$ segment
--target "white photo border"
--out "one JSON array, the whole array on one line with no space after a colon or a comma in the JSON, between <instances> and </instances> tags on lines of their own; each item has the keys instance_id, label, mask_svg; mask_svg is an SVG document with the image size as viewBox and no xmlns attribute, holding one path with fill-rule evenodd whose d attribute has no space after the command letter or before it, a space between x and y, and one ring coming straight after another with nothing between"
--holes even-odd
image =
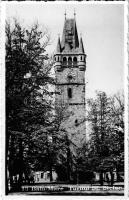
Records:
<instances>
[{"instance_id":1,"label":"white photo border","mask_svg":"<svg viewBox=\"0 0 129 200\"><path fill-rule=\"evenodd\" d=\"M5 196L5 139L6 141L5 134L5 81L5 30L6 8L6 4L36 4L49 4L69 4L69 3L74 5L77 4L86 4L91 5L95 4L99 5L106 4L117 4L124 5L124 62L124 84L125 106L125 178L124 183L125 191L124 196L54 196L36 195L38 196L32 195L33 200L41 199L45 199L46 200L50 199L54 200L61 199L70 199L72 200L77 198L78 199L111 199L127 199L129 196L129 142L129 78L128 74L129 66L129 27L128 2L126 1L80 1L82 2L75 1L71 1L67 2L63 1L44 2L28 1L19 2L15 1L10 1L12 2L1 2L0 5L0 196L1 198L6 200L21 199L30 199L31 197L32 196L16 195L9 195Z\"/></svg>"}]
</instances>

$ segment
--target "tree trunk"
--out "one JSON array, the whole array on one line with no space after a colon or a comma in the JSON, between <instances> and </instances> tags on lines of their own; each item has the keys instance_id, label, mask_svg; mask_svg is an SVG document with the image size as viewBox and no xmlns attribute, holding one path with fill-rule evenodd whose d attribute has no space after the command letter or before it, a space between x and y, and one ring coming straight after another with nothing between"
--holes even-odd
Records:
<instances>
[{"instance_id":1,"label":"tree trunk","mask_svg":"<svg viewBox=\"0 0 129 200\"><path fill-rule=\"evenodd\" d=\"M9 134L6 130L6 148L5 157L6 155L5 160L6 160L5 167L5 181L6 179L5 188L5 194L8 195L9 190L8 186L9 182L9 173L10 175L9 170L9 165L8 167L9 161L9 137L10 139Z\"/></svg>"},{"instance_id":2,"label":"tree trunk","mask_svg":"<svg viewBox=\"0 0 129 200\"><path fill-rule=\"evenodd\" d=\"M103 186L103 172L101 170L100 175L100 185Z\"/></svg>"},{"instance_id":3,"label":"tree trunk","mask_svg":"<svg viewBox=\"0 0 129 200\"><path fill-rule=\"evenodd\" d=\"M13 134L12 137L8 132L6 135L7 139L6 137L6 193L7 195L9 191L12 190L13 190L13 167L14 151L14 138ZM10 187L9 185L10 183Z\"/></svg>"},{"instance_id":4,"label":"tree trunk","mask_svg":"<svg viewBox=\"0 0 129 200\"><path fill-rule=\"evenodd\" d=\"M71 179L70 174L70 149L68 145L67 150L67 179L69 183Z\"/></svg>"},{"instance_id":5,"label":"tree trunk","mask_svg":"<svg viewBox=\"0 0 129 200\"><path fill-rule=\"evenodd\" d=\"M19 160L20 164L19 173L19 184L18 187L19 185L18 190L21 190L22 183L23 175L23 149L22 140L20 137L19 148Z\"/></svg>"},{"instance_id":6,"label":"tree trunk","mask_svg":"<svg viewBox=\"0 0 129 200\"><path fill-rule=\"evenodd\" d=\"M116 174L117 178L117 182L119 182L120 178L119 171L117 169Z\"/></svg>"},{"instance_id":7,"label":"tree trunk","mask_svg":"<svg viewBox=\"0 0 129 200\"><path fill-rule=\"evenodd\" d=\"M119 173L119 169L117 165L116 166L116 174L117 180L115 181L119 182L120 177Z\"/></svg>"},{"instance_id":8,"label":"tree trunk","mask_svg":"<svg viewBox=\"0 0 129 200\"><path fill-rule=\"evenodd\" d=\"M77 185L79 182L79 178L78 167L76 167L76 179Z\"/></svg>"},{"instance_id":9,"label":"tree trunk","mask_svg":"<svg viewBox=\"0 0 129 200\"><path fill-rule=\"evenodd\" d=\"M110 172L111 178L111 186L113 186L114 182L114 175L112 171Z\"/></svg>"},{"instance_id":10,"label":"tree trunk","mask_svg":"<svg viewBox=\"0 0 129 200\"><path fill-rule=\"evenodd\" d=\"M52 171L52 166L50 162L50 182L54 181L53 180Z\"/></svg>"}]
</instances>

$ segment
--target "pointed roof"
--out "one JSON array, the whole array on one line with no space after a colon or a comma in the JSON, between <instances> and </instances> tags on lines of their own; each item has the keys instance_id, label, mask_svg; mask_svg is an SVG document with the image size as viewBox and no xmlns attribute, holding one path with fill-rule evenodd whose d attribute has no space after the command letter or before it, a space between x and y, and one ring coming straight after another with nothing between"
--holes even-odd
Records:
<instances>
[{"instance_id":1,"label":"pointed roof","mask_svg":"<svg viewBox=\"0 0 129 200\"><path fill-rule=\"evenodd\" d=\"M83 44L82 37L80 37L79 48L80 53L85 53Z\"/></svg>"},{"instance_id":2,"label":"pointed roof","mask_svg":"<svg viewBox=\"0 0 129 200\"><path fill-rule=\"evenodd\" d=\"M80 40L79 42L77 28L76 24L76 20L75 18L76 14L74 10L74 18L70 19L67 19L66 16L66 11L65 14L65 19L63 31L62 38L60 42L60 37L58 37L58 41L57 46L56 53L61 53L65 54L70 53L70 54L72 53L76 54L76 53L80 54L79 53L85 54L82 38L81 36Z\"/></svg>"},{"instance_id":3,"label":"pointed roof","mask_svg":"<svg viewBox=\"0 0 129 200\"><path fill-rule=\"evenodd\" d=\"M61 47L63 51L65 48L65 46L69 46L71 50L74 49L78 48L79 46L78 34L77 29L76 22L75 18L73 19L65 19L65 21L63 31L61 43Z\"/></svg>"},{"instance_id":4,"label":"pointed roof","mask_svg":"<svg viewBox=\"0 0 129 200\"><path fill-rule=\"evenodd\" d=\"M56 49L56 53L60 53L61 52L61 48L60 37L58 37L57 48Z\"/></svg>"}]
</instances>

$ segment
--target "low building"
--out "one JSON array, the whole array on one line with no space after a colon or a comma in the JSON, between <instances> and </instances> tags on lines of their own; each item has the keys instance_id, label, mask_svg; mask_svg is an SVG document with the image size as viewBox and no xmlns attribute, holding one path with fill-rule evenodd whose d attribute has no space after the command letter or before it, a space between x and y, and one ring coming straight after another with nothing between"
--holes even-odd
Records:
<instances>
[{"instance_id":1,"label":"low building","mask_svg":"<svg viewBox=\"0 0 129 200\"><path fill-rule=\"evenodd\" d=\"M34 172L34 182L37 183L45 183L50 182L50 172L48 171L36 171L38 172ZM52 173L52 177L54 183L57 179L57 174L53 169Z\"/></svg>"}]
</instances>

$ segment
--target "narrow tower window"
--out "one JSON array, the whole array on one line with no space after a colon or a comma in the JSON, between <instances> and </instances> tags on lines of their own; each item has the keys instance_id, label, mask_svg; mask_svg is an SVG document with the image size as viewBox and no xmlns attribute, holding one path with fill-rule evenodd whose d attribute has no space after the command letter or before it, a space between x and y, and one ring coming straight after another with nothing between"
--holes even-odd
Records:
<instances>
[{"instance_id":1,"label":"narrow tower window","mask_svg":"<svg viewBox=\"0 0 129 200\"><path fill-rule=\"evenodd\" d=\"M72 65L72 58L70 56L68 59L68 65Z\"/></svg>"},{"instance_id":2,"label":"narrow tower window","mask_svg":"<svg viewBox=\"0 0 129 200\"><path fill-rule=\"evenodd\" d=\"M70 88L68 88L68 97L71 98L72 98L72 89Z\"/></svg>"},{"instance_id":3,"label":"narrow tower window","mask_svg":"<svg viewBox=\"0 0 129 200\"><path fill-rule=\"evenodd\" d=\"M75 56L73 59L73 64L76 65L77 65L77 58Z\"/></svg>"},{"instance_id":4,"label":"narrow tower window","mask_svg":"<svg viewBox=\"0 0 129 200\"><path fill-rule=\"evenodd\" d=\"M78 126L78 120L76 118L75 122L75 126Z\"/></svg>"},{"instance_id":5,"label":"narrow tower window","mask_svg":"<svg viewBox=\"0 0 129 200\"><path fill-rule=\"evenodd\" d=\"M63 65L66 65L67 64L67 60L66 57L63 57Z\"/></svg>"}]
</instances>

